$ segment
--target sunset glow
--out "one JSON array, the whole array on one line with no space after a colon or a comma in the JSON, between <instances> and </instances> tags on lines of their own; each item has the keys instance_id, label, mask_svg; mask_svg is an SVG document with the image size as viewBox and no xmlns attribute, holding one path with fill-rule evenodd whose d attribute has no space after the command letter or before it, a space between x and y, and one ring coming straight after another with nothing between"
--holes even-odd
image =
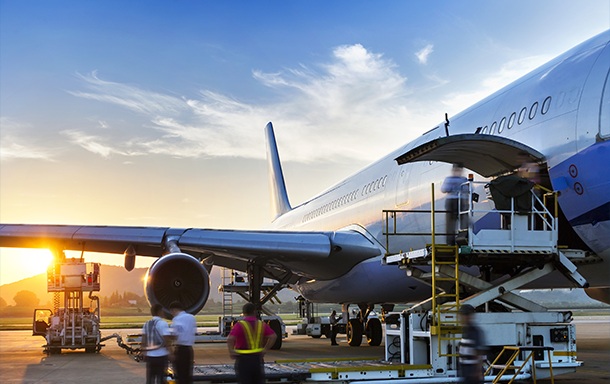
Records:
<instances>
[{"instance_id":1,"label":"sunset glow","mask_svg":"<svg viewBox=\"0 0 610 384\"><path fill-rule=\"evenodd\" d=\"M33 276L42 273L46 273L48 267L51 263L53 259L52 253L46 249L16 249L0 248L0 285L9 283L23 279L24 277Z\"/></svg>"},{"instance_id":2,"label":"sunset glow","mask_svg":"<svg viewBox=\"0 0 610 384\"><path fill-rule=\"evenodd\" d=\"M397 2L239 2L151 2L155 6L143 6L137 2L71 2L59 7L55 2L0 1L0 223L144 226L191 228L264 229L271 216L263 127L271 120L274 124L289 196L295 207L443 121L445 114L453 115L553 57L609 28L610 4L607 0L574 1L552 0ZM47 250L0 249L0 286L45 272L52 256ZM85 254L85 261L123 266L123 255ZM135 267L148 267L155 258L138 256Z\"/></svg>"}]
</instances>

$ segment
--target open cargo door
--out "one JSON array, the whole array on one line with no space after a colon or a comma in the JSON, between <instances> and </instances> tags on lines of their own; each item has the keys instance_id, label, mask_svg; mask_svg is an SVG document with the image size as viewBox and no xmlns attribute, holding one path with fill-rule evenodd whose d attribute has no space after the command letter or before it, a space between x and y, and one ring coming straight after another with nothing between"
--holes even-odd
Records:
<instances>
[{"instance_id":1,"label":"open cargo door","mask_svg":"<svg viewBox=\"0 0 610 384\"><path fill-rule=\"evenodd\" d=\"M395 159L400 164L418 161L436 161L459 164L485 177L496 176L510 172L518 168L525 162L542 164L546 161L541 153L530 147L514 140L493 135L479 134L460 134L438 138L413 148Z\"/></svg>"}]
</instances>

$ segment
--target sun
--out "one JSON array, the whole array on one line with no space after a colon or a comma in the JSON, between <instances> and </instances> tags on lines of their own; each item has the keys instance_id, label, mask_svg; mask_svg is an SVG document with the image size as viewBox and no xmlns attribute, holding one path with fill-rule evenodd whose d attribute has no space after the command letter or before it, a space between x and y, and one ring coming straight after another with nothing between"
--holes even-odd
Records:
<instances>
[{"instance_id":1,"label":"sun","mask_svg":"<svg viewBox=\"0 0 610 384\"><path fill-rule=\"evenodd\" d=\"M48 267L53 262L53 256L50 250L46 249L28 249L0 248L0 285L14 282L46 272Z\"/></svg>"}]
</instances>

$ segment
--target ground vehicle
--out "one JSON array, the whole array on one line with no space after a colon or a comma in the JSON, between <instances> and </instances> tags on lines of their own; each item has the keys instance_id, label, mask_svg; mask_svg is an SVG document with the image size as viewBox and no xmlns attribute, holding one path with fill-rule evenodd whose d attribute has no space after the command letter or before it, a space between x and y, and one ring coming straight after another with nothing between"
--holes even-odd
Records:
<instances>
[{"instance_id":1,"label":"ground vehicle","mask_svg":"<svg viewBox=\"0 0 610 384\"><path fill-rule=\"evenodd\" d=\"M61 353L61 349L77 349L84 348L87 353L97 352L102 348L99 321L100 317L99 298L92 293L100 290L100 263L86 263L81 259L67 259L63 262L57 262L49 267L47 275L47 291L55 293L55 306L54 311L47 309L35 309L33 321L33 335L40 335L46 339L45 352L50 354ZM84 292L89 292L89 306L84 307ZM59 307L59 297L63 294L63 307Z\"/></svg>"}]
</instances>

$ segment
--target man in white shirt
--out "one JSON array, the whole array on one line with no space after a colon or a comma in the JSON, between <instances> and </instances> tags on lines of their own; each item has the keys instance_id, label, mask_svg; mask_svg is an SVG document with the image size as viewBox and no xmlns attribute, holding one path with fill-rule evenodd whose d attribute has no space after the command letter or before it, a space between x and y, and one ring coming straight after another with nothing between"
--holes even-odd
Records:
<instances>
[{"instance_id":1,"label":"man in white shirt","mask_svg":"<svg viewBox=\"0 0 610 384\"><path fill-rule=\"evenodd\" d=\"M188 384L192 383L193 367L193 362L194 358L193 351L193 345L195 340L196 328L196 320L194 316L184 311L183 305L179 302L172 302L169 308L173 317L171 327L173 335L175 339L173 353L173 365L176 382L178 384Z\"/></svg>"},{"instance_id":2,"label":"man in white shirt","mask_svg":"<svg viewBox=\"0 0 610 384\"><path fill-rule=\"evenodd\" d=\"M151 308L152 319L145 323L142 330L142 337L141 346L145 356L146 364L146 384L166 384L169 349L167 348L170 344L170 331L167 322L162 319L163 310L161 305L155 303Z\"/></svg>"}]
</instances>

